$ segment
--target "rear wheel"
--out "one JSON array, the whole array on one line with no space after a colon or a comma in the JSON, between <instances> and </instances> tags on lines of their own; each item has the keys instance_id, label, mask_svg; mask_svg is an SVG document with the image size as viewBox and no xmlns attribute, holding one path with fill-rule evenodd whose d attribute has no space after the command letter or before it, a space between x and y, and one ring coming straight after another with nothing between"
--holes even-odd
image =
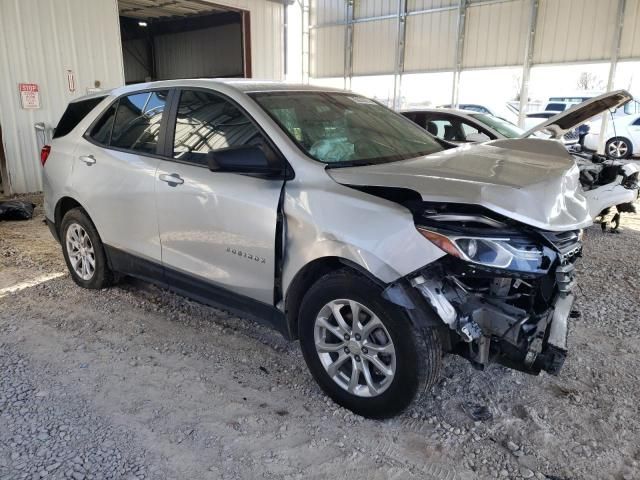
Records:
<instances>
[{"instance_id":1,"label":"rear wheel","mask_svg":"<svg viewBox=\"0 0 640 480\"><path fill-rule=\"evenodd\" d=\"M65 214L61 223L60 235L65 262L75 283L85 288L98 289L110 286L113 282L114 276L108 266L102 242L91 220L81 208L75 208Z\"/></svg>"},{"instance_id":2,"label":"rear wheel","mask_svg":"<svg viewBox=\"0 0 640 480\"><path fill-rule=\"evenodd\" d=\"M437 337L431 330L422 335L412 325L402 310L381 298L381 288L368 279L344 269L324 276L308 291L303 300L299 318L299 331L302 350L309 369L320 386L334 401L360 415L375 418L384 418L394 416L406 408L416 396L434 383L438 376L441 357L441 347Z\"/></svg>"},{"instance_id":3,"label":"rear wheel","mask_svg":"<svg viewBox=\"0 0 640 480\"><path fill-rule=\"evenodd\" d=\"M632 154L632 147L631 142L627 139L623 137L615 137L607 142L605 149L606 155L611 158L618 159L622 159L630 157Z\"/></svg>"}]
</instances>

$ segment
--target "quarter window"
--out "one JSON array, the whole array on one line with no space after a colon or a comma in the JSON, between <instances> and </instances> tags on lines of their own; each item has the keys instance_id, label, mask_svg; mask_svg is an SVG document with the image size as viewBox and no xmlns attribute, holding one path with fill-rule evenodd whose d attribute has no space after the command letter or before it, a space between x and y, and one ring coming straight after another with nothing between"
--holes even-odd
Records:
<instances>
[{"instance_id":1,"label":"quarter window","mask_svg":"<svg viewBox=\"0 0 640 480\"><path fill-rule=\"evenodd\" d=\"M105 112L102 115L94 125L89 135L97 143L104 145L108 145L109 143L117 106L117 101Z\"/></svg>"},{"instance_id":2,"label":"quarter window","mask_svg":"<svg viewBox=\"0 0 640 480\"><path fill-rule=\"evenodd\" d=\"M174 137L173 154L174 158L181 161L203 165L207 164L206 156L209 151L244 145L257 145L263 143L261 134L257 128L245 114L237 107L228 101L216 95L197 90L192 91L186 90L181 93L177 114Z\"/></svg>"},{"instance_id":3,"label":"quarter window","mask_svg":"<svg viewBox=\"0 0 640 480\"><path fill-rule=\"evenodd\" d=\"M119 100L112 131L110 145L116 147L144 153L156 153L162 117L168 92L163 90L135 94L123 97Z\"/></svg>"}]
</instances>

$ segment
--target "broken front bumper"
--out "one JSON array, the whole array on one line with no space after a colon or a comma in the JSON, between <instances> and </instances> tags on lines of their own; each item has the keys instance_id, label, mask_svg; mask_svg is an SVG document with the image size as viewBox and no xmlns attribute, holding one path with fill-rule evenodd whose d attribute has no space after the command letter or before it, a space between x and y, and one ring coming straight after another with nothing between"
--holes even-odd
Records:
<instances>
[{"instance_id":1,"label":"broken front bumper","mask_svg":"<svg viewBox=\"0 0 640 480\"><path fill-rule=\"evenodd\" d=\"M537 374L542 370L555 375L559 373L567 354L567 333L575 296L571 292L575 284L573 264L567 263L556 268L546 279L527 279L493 276L487 272L480 274L480 284L486 286L479 288L477 273L466 271L464 275L456 275L446 268L425 270L409 280L413 291L417 291L433 317L438 317L432 326L439 324L441 336L448 344L445 348L470 360L475 367L482 368L490 363L497 363L532 374ZM469 273L476 273L476 284L468 277Z\"/></svg>"}]
</instances>

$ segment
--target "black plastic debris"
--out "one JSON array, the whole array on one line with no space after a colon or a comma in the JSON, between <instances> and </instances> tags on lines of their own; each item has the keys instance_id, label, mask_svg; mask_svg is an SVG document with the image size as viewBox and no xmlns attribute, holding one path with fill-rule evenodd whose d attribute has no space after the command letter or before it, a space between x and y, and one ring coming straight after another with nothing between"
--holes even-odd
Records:
<instances>
[{"instance_id":1,"label":"black plastic debris","mask_svg":"<svg viewBox=\"0 0 640 480\"><path fill-rule=\"evenodd\" d=\"M483 405L476 404L471 402L463 402L461 405L462 410L474 421L487 421L493 419L493 415L489 408Z\"/></svg>"},{"instance_id":2,"label":"black plastic debris","mask_svg":"<svg viewBox=\"0 0 640 480\"><path fill-rule=\"evenodd\" d=\"M27 220L33 218L34 209L36 205L30 202L19 200L8 200L6 201L0 201L0 220Z\"/></svg>"}]
</instances>

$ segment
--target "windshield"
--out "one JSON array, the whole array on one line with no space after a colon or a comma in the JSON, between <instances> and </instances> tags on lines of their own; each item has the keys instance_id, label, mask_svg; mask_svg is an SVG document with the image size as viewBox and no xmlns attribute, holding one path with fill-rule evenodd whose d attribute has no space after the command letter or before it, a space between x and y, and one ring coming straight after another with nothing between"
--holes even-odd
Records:
<instances>
[{"instance_id":1,"label":"windshield","mask_svg":"<svg viewBox=\"0 0 640 480\"><path fill-rule=\"evenodd\" d=\"M524 132L524 130L511 123L501 118L485 114L470 114L478 121L488 126L507 138L519 138Z\"/></svg>"},{"instance_id":2,"label":"windshield","mask_svg":"<svg viewBox=\"0 0 640 480\"><path fill-rule=\"evenodd\" d=\"M432 137L409 120L372 100L351 93L313 92L260 92L250 94L296 143L305 153L318 161L336 166L345 165L375 164L417 157L443 150L442 146Z\"/></svg>"}]
</instances>

